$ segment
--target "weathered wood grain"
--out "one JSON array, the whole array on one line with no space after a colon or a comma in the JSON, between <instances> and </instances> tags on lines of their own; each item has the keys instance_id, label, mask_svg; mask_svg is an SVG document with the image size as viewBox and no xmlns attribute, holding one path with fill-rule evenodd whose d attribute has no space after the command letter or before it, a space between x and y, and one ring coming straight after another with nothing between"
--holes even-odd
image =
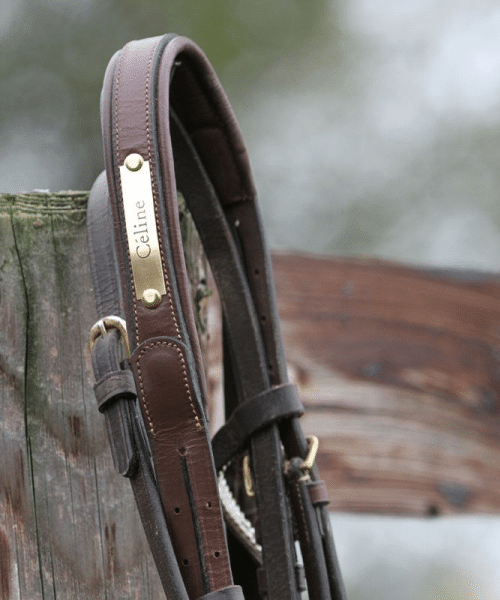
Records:
<instances>
[{"instance_id":1,"label":"weathered wood grain","mask_svg":"<svg viewBox=\"0 0 500 600\"><path fill-rule=\"evenodd\" d=\"M275 254L274 262L285 347L292 377L297 382L307 410L304 420L305 429L320 436L319 466L330 490L333 510L398 514L431 515L442 513L500 513L500 437L499 402L500 380L500 276L489 274L412 268L378 262ZM87 255L85 225L86 193L0 195L0 422L0 600L24 599L159 598L163 594L147 549L128 483L114 472L101 415L96 411L86 337L95 315ZM209 408L214 429L222 421L219 316L215 302L209 302L208 354ZM206 283L200 275L198 242L187 227L188 246L194 249L189 259L194 296L199 306L207 295Z\"/></svg>"},{"instance_id":2,"label":"weathered wood grain","mask_svg":"<svg viewBox=\"0 0 500 600\"><path fill-rule=\"evenodd\" d=\"M500 420L499 416L500 368L500 276L492 274L460 270L422 269L376 261L276 255L274 261L279 302L290 370L299 385L307 410L304 420L305 429L320 436L319 467L328 484L334 510L418 515L465 512L498 513L500 508Z\"/></svg>"},{"instance_id":3,"label":"weathered wood grain","mask_svg":"<svg viewBox=\"0 0 500 600\"><path fill-rule=\"evenodd\" d=\"M26 449L24 402L26 350L26 301L22 275L11 222L11 208L9 204L0 203L0 233L2 242L0 246L0 312L2 326L0 330L0 420L2 424L0 442L0 598L26 597L26 590L33 590L36 599L40 583L36 567L37 557L32 496L32 487L29 481L29 464Z\"/></svg>"},{"instance_id":4,"label":"weathered wood grain","mask_svg":"<svg viewBox=\"0 0 500 600\"><path fill-rule=\"evenodd\" d=\"M0 401L2 422L0 476L0 511L5 551L1 556L2 599L70 599L121 598L147 599L163 597L158 577L150 559L127 481L114 472L102 419L95 406L87 345L88 332L95 318L86 246L85 222L86 194L60 194L55 196L28 195L2 199L2 279L0 310L3 327L0 350L2 396Z\"/></svg>"}]
</instances>

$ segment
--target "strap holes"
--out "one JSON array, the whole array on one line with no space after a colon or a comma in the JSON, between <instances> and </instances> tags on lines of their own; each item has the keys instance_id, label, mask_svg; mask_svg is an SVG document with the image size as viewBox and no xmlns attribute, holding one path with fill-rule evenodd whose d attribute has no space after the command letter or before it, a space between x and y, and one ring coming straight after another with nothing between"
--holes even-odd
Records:
<instances>
[{"instance_id":1,"label":"strap holes","mask_svg":"<svg viewBox=\"0 0 500 600\"><path fill-rule=\"evenodd\" d=\"M186 453L186 448L182 447L178 449L179 454L181 455L185 455Z\"/></svg>"},{"instance_id":2,"label":"strap holes","mask_svg":"<svg viewBox=\"0 0 500 600\"><path fill-rule=\"evenodd\" d=\"M234 225L237 229L240 225L240 223L239 219L237 219L234 221Z\"/></svg>"},{"instance_id":3,"label":"strap holes","mask_svg":"<svg viewBox=\"0 0 500 600\"><path fill-rule=\"evenodd\" d=\"M258 276L259 274L260 276L260 270L257 268L255 268L254 271L254 275Z\"/></svg>"},{"instance_id":4,"label":"strap holes","mask_svg":"<svg viewBox=\"0 0 500 600\"><path fill-rule=\"evenodd\" d=\"M210 501L206 503L206 508L208 509L212 509L213 506L211 502Z\"/></svg>"},{"instance_id":5,"label":"strap holes","mask_svg":"<svg viewBox=\"0 0 500 600\"><path fill-rule=\"evenodd\" d=\"M267 317L265 315L261 315L260 319L262 323L265 323L267 321Z\"/></svg>"},{"instance_id":6,"label":"strap holes","mask_svg":"<svg viewBox=\"0 0 500 600\"><path fill-rule=\"evenodd\" d=\"M185 566L189 565L189 560L186 558L184 558L182 562Z\"/></svg>"},{"instance_id":7,"label":"strap holes","mask_svg":"<svg viewBox=\"0 0 500 600\"><path fill-rule=\"evenodd\" d=\"M179 507L175 507L174 510L175 514L179 514L180 513L180 509Z\"/></svg>"},{"instance_id":8,"label":"strap holes","mask_svg":"<svg viewBox=\"0 0 500 600\"><path fill-rule=\"evenodd\" d=\"M220 556L220 552L219 551L215 551L214 553L214 557L217 558L221 557Z\"/></svg>"}]
</instances>

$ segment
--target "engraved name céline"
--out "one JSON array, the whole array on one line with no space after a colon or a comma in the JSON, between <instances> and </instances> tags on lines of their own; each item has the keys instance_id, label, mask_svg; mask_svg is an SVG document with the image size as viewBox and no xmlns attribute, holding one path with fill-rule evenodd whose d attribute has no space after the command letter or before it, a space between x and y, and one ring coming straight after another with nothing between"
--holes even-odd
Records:
<instances>
[{"instance_id":1,"label":"engraved name c\u00e9line","mask_svg":"<svg viewBox=\"0 0 500 600\"><path fill-rule=\"evenodd\" d=\"M136 215L136 222L133 226L133 232L134 240L136 245L135 252L138 258L143 259L148 258L151 253L151 247L149 243L150 240L148 228L147 215L145 207L145 203L143 200L139 200L134 204L137 210Z\"/></svg>"}]
</instances>

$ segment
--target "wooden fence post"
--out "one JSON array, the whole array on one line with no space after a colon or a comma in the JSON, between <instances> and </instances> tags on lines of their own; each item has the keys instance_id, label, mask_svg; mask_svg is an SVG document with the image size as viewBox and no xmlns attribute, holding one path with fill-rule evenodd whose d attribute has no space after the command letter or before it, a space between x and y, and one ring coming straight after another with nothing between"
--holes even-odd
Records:
<instances>
[{"instance_id":1,"label":"wooden fence post","mask_svg":"<svg viewBox=\"0 0 500 600\"><path fill-rule=\"evenodd\" d=\"M285 347L292 378L297 384L307 410L302 422L307 433L315 433L320 438L319 465L330 492L332 510L394 514L423 515L500 512L500 276L486 273L418 268L375 261L274 254L274 266ZM88 193L69 192L53 194L0 195L0 600L92 600L96 598L148 600L164 596L145 541L128 482L114 471L102 418L94 402L87 335L96 318L88 261L85 222ZM213 322L206 331L201 319L198 327L208 342L209 413L215 426L220 422L220 320L216 303L208 306ZM207 295L200 246L188 216L182 217L193 295L197 303Z\"/></svg>"},{"instance_id":2,"label":"wooden fence post","mask_svg":"<svg viewBox=\"0 0 500 600\"><path fill-rule=\"evenodd\" d=\"M102 417L96 409L87 339L89 329L96 319L87 252L85 218L88 193L61 193L0 196L0 423L0 600L77 599L147 599L163 597L158 577L148 551L128 482L114 471ZM200 251L195 238L188 233L188 242L193 258L191 272L198 268Z\"/></svg>"}]
</instances>

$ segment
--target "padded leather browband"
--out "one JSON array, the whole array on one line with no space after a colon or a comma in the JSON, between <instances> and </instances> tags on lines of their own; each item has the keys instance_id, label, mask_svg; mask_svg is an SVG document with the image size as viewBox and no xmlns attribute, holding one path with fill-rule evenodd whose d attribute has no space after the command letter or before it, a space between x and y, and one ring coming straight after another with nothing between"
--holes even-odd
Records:
<instances>
[{"instance_id":1,"label":"padded leather browband","mask_svg":"<svg viewBox=\"0 0 500 600\"><path fill-rule=\"evenodd\" d=\"M113 325L100 324L93 350L98 406L105 415L117 470L129 477L168 599L242 600L242 592L249 599L299 600L301 592L296 575L295 537L300 541L310 599L341 599L345 598L330 530L325 494L298 419L303 409L294 387L287 380L270 265L256 202L256 193L243 140L231 108L210 64L199 48L187 38L170 35L129 43L111 59L104 80L101 108L106 174L95 183L89 203L89 242L99 318L116 314L126 321L131 355L120 363L118 356L120 337ZM177 193L180 189L195 222L218 287L223 309L226 413L227 423L213 440L218 469L224 473L226 487L240 502L235 515L231 513L234 498L223 500L229 531L228 549L204 407L206 395L203 367L194 319L178 221ZM240 458L248 454L254 496L244 492Z\"/></svg>"}]
</instances>

